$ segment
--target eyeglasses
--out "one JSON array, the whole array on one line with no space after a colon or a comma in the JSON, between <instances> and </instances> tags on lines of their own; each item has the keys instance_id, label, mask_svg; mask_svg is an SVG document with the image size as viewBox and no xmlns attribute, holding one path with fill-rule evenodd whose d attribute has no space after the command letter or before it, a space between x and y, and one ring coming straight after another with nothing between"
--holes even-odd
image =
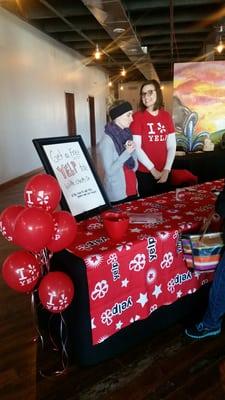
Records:
<instances>
[{"instance_id":1,"label":"eyeglasses","mask_svg":"<svg viewBox=\"0 0 225 400\"><path fill-rule=\"evenodd\" d=\"M155 91L156 93L156 90L154 89L152 89L145 92L142 92L141 95L142 97L146 97L148 94L148 96L152 96Z\"/></svg>"}]
</instances>

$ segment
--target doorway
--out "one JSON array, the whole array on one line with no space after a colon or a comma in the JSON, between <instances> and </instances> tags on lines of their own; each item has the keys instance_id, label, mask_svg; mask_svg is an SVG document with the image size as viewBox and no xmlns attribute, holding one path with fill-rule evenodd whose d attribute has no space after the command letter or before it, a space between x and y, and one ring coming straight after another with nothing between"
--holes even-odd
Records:
<instances>
[{"instance_id":1,"label":"doorway","mask_svg":"<svg viewBox=\"0 0 225 400\"><path fill-rule=\"evenodd\" d=\"M65 101L66 107L67 119L68 135L71 136L76 135L76 127L75 108L75 104L74 93L65 93Z\"/></svg>"},{"instance_id":2,"label":"doorway","mask_svg":"<svg viewBox=\"0 0 225 400\"><path fill-rule=\"evenodd\" d=\"M96 147L96 133L95 116L95 108L94 97L90 96L88 96L89 110L90 123L91 147Z\"/></svg>"}]
</instances>

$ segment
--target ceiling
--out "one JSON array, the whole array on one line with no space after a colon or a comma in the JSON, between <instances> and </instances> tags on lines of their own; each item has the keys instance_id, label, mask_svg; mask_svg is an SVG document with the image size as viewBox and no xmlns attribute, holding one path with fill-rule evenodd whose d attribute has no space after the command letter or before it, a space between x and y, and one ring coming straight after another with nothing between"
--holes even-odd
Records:
<instances>
[{"instance_id":1,"label":"ceiling","mask_svg":"<svg viewBox=\"0 0 225 400\"><path fill-rule=\"evenodd\" d=\"M162 81L168 81L173 79L173 63L178 62L201 61L208 59L225 59L225 49L219 56L214 50L215 44L218 39L218 26L222 26L222 36L225 42L225 2L220 0L69 0L0 0L0 5L4 8L20 17L56 40L77 51L85 57L85 64L90 65L98 64L108 71L112 80L119 79L121 68L125 68L127 72L125 80L139 80L157 78ZM97 43L102 53L101 60L95 60L93 55ZM125 29L122 33L115 32L115 28Z\"/></svg>"}]
</instances>

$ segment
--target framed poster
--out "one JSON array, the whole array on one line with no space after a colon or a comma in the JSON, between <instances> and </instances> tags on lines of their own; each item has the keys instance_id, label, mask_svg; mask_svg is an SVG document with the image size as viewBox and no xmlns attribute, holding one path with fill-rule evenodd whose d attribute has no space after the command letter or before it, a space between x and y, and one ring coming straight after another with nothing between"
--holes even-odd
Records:
<instances>
[{"instance_id":1,"label":"framed poster","mask_svg":"<svg viewBox=\"0 0 225 400\"><path fill-rule=\"evenodd\" d=\"M102 211L111 207L109 200L98 176L93 166L92 161L80 134L72 137L67 136L60 137L33 139L33 143L45 168L46 172L56 177L62 190L62 198L61 203L62 209L70 211L73 216L75 216L78 221L97 214Z\"/></svg>"}]
</instances>

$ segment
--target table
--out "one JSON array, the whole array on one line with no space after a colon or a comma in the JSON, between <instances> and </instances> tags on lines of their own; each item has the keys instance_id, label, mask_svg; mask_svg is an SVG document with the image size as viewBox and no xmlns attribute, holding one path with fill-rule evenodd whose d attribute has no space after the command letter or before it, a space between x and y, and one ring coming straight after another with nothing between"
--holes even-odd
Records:
<instances>
[{"instance_id":1,"label":"table","mask_svg":"<svg viewBox=\"0 0 225 400\"><path fill-rule=\"evenodd\" d=\"M68 251L55 254L53 258L56 268L61 268L72 277L75 287L75 297L72 306L65 312L70 338L70 344L82 363L94 363L114 355L123 350L128 346L176 321L190 311L190 306L203 287L211 281L213 274L209 273L205 274L193 273L187 269L181 250L179 236L180 232L197 230L214 206L215 196L211 191L223 188L223 180L198 185L184 190L180 193L180 200L176 200L176 191L123 204L118 208L131 212L160 212L163 220L157 223L144 225L130 224L129 233L122 243L112 243L105 234L100 215L79 223L78 236L75 243ZM215 229L219 220L215 220L214 225Z\"/></svg>"},{"instance_id":2,"label":"table","mask_svg":"<svg viewBox=\"0 0 225 400\"><path fill-rule=\"evenodd\" d=\"M198 182L201 183L208 181L211 181L216 179L220 179L225 177L225 151L217 147L214 151L204 152L199 153L195 152L189 153L183 156L176 156L173 165L173 169L186 169L193 173L194 175L198 176Z\"/></svg>"}]
</instances>

